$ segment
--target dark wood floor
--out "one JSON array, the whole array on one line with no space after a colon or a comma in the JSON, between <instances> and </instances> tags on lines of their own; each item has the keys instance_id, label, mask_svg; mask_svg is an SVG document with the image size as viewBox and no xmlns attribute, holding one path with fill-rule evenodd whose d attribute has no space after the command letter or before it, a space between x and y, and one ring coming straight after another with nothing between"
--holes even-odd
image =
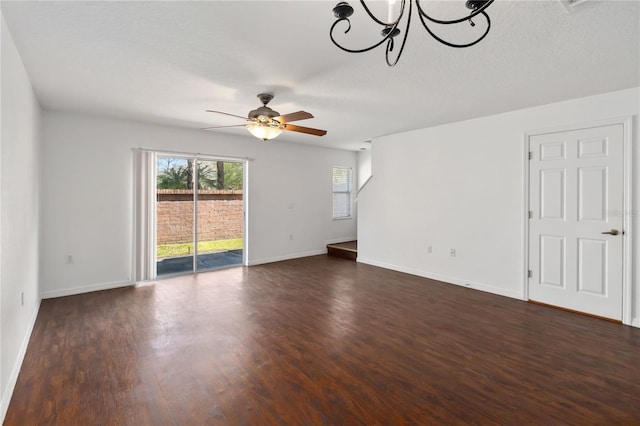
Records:
<instances>
[{"instance_id":1,"label":"dark wood floor","mask_svg":"<svg viewBox=\"0 0 640 426\"><path fill-rule=\"evenodd\" d=\"M62 425L210 425L463 424L615 425L640 423L640 329L325 256L319 256L247 268L242 267L163 281L153 285L107 291L43 301L5 423L9 425L57 424Z\"/></svg>"}]
</instances>

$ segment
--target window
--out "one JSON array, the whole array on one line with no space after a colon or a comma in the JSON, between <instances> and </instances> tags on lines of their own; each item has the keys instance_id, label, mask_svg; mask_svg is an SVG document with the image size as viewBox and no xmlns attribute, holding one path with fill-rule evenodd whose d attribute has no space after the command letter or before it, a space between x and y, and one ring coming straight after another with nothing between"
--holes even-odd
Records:
<instances>
[{"instance_id":1,"label":"window","mask_svg":"<svg viewBox=\"0 0 640 426\"><path fill-rule=\"evenodd\" d=\"M351 201L352 179L352 172L351 168L341 167L333 167L333 219L342 219L351 218Z\"/></svg>"}]
</instances>

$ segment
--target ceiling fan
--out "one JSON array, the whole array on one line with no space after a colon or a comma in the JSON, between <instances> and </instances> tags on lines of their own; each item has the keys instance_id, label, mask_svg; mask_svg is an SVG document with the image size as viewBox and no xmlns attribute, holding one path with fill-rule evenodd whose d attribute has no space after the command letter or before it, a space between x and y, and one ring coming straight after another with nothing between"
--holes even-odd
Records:
<instances>
[{"instance_id":1,"label":"ceiling fan","mask_svg":"<svg viewBox=\"0 0 640 426\"><path fill-rule=\"evenodd\" d=\"M318 136L322 136L328 133L324 130L317 129L288 124L291 122L313 118L313 115L304 111L300 111L282 115L266 105L273 99L274 95L269 93L262 93L257 95L263 106L249 112L248 117L244 117L237 115L219 111L209 110L205 110L208 112L230 116L242 119L248 122L247 124L209 127L201 129L208 131L222 128L237 127L246 127L253 136L266 141L274 138L280 135L283 130L291 131Z\"/></svg>"}]
</instances>

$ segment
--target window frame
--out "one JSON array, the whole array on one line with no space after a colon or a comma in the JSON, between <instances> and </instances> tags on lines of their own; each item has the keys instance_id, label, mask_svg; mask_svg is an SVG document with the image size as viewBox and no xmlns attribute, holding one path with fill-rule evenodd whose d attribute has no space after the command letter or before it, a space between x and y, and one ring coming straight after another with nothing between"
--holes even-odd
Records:
<instances>
[{"instance_id":1,"label":"window frame","mask_svg":"<svg viewBox=\"0 0 640 426\"><path fill-rule=\"evenodd\" d=\"M353 189L353 170L351 167L343 166L332 166L332 220L344 220L353 218L353 201L352 197ZM342 195L347 194L348 198L346 205L347 211L347 215L341 216L336 216L336 194ZM336 185L335 180L337 171L341 171L346 170L348 175L347 180L347 190L336 190Z\"/></svg>"}]
</instances>

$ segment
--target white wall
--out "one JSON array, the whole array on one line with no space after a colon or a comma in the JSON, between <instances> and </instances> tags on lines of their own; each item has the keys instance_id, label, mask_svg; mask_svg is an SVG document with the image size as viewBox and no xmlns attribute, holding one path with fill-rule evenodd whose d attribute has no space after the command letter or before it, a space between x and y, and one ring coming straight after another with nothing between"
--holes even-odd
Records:
<instances>
[{"instance_id":1,"label":"white wall","mask_svg":"<svg viewBox=\"0 0 640 426\"><path fill-rule=\"evenodd\" d=\"M4 419L39 306L38 278L39 240L39 177L40 109L22 62L3 17L1 23L1 106L0 181L0 394L0 423Z\"/></svg>"},{"instance_id":2,"label":"white wall","mask_svg":"<svg viewBox=\"0 0 640 426\"><path fill-rule=\"evenodd\" d=\"M640 188L637 169L640 164L640 149L638 145L638 123L640 88L615 92L384 137L373 141L372 165L375 175L358 197L359 261L471 287L515 298L523 297L524 243L524 196L525 166L524 133L546 128L634 115L633 153L633 237L634 241L633 260L634 324L640 327L640 290L638 286ZM455 248L457 257L450 257L450 248ZM430 245L433 253L427 253Z\"/></svg>"},{"instance_id":3,"label":"white wall","mask_svg":"<svg viewBox=\"0 0 640 426\"><path fill-rule=\"evenodd\" d=\"M369 149L358 151L357 156L358 169L357 176L357 188L360 189L366 182L371 176L372 172L371 167L372 155L372 151L373 150Z\"/></svg>"},{"instance_id":4,"label":"white wall","mask_svg":"<svg viewBox=\"0 0 640 426\"><path fill-rule=\"evenodd\" d=\"M132 191L133 147L228 156L250 157L248 198L249 212L249 263L254 264L326 252L325 243L353 239L356 233L356 220L332 221L332 165L356 167L356 153L275 141L262 142L252 137L190 130L68 113L45 111L43 118L43 165L42 214L41 290L43 297L51 297L131 284L132 228ZM73 256L74 264L66 264L67 255Z\"/></svg>"}]
</instances>

